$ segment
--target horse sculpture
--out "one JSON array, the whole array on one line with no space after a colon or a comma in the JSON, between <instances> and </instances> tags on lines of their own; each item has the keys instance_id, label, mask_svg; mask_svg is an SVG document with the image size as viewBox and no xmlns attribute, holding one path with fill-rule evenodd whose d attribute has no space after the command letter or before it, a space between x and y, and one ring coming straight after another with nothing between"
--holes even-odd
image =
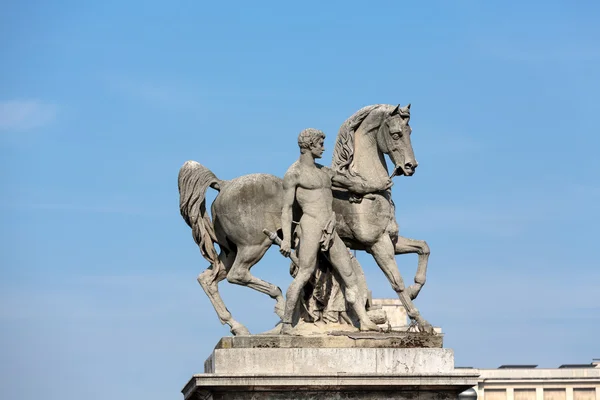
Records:
<instances>
[{"instance_id":1,"label":"horse sculpture","mask_svg":"<svg viewBox=\"0 0 600 400\"><path fill-rule=\"evenodd\" d=\"M431 333L434 329L420 314L413 303L425 282L429 248L425 241L410 239L398 235L398 227L395 217L395 207L391 197L391 178L397 175L413 176L417 166L410 138L410 104L404 107L380 104L362 108L343 123L339 131L334 150L332 168L335 172L333 208L337 217L337 232L347 246L352 249L366 251L371 254L388 279L418 330ZM219 180L209 169L194 161L187 161L179 171L180 212L185 221L192 229L193 237L203 256L211 266L198 276L198 280L214 307L221 322L229 325L233 335L248 335L248 329L232 317L219 294L218 283L224 279L231 283L247 286L266 294L276 300L275 313L282 318L285 301L280 288L251 274L250 270L264 255L273 242L262 231L281 232L282 179L268 174L249 174L227 181ZM413 286L405 287L395 260L395 254L418 253L418 265ZM209 187L219 191L211 207L212 223L206 209L205 194ZM394 165L393 172L389 174L384 154L388 155ZM219 244L220 252L215 250L214 243Z\"/></svg>"}]
</instances>

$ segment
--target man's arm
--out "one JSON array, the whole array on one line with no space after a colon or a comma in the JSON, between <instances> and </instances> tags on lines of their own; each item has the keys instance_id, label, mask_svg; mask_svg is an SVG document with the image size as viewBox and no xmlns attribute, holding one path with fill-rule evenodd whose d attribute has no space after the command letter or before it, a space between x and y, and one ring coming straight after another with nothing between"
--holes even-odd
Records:
<instances>
[{"instance_id":1,"label":"man's arm","mask_svg":"<svg viewBox=\"0 0 600 400\"><path fill-rule=\"evenodd\" d=\"M339 173L328 167L322 167L322 169L326 170L331 177L333 186L346 189L353 193L360 194L360 195L377 192L382 190L386 190L392 186L393 184L390 178L384 181L373 183L368 182L359 175L351 176Z\"/></svg>"},{"instance_id":2,"label":"man's arm","mask_svg":"<svg viewBox=\"0 0 600 400\"><path fill-rule=\"evenodd\" d=\"M280 251L284 256L289 257L291 250L291 237L293 213L293 204L294 204L296 188L298 183L298 173L296 169L293 165L287 172L284 177L283 184L283 203L281 219L282 223L283 240L280 247Z\"/></svg>"}]
</instances>

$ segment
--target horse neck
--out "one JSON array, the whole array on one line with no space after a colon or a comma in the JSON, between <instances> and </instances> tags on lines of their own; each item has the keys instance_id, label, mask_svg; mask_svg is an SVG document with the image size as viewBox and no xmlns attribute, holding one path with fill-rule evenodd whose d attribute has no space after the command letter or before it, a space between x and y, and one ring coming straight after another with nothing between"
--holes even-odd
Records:
<instances>
[{"instance_id":1,"label":"horse neck","mask_svg":"<svg viewBox=\"0 0 600 400\"><path fill-rule=\"evenodd\" d=\"M383 153L379 149L377 143L377 128L367 131L360 129L355 133L354 144L354 156L351 168L362 177L368 180L375 181L380 181L387 178L389 174Z\"/></svg>"}]
</instances>

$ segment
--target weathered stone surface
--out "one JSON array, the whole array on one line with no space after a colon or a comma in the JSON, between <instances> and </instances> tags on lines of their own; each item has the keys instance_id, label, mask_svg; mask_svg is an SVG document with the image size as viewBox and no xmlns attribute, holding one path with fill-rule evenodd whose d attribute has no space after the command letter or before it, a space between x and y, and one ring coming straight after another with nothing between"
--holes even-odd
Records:
<instances>
[{"instance_id":1,"label":"weathered stone surface","mask_svg":"<svg viewBox=\"0 0 600 400\"><path fill-rule=\"evenodd\" d=\"M443 342L443 334L434 335L412 332L371 333L367 332L355 332L345 333L341 332L337 334L318 336L260 335L224 337L219 341L215 349L266 348L442 348Z\"/></svg>"},{"instance_id":2,"label":"weathered stone surface","mask_svg":"<svg viewBox=\"0 0 600 400\"><path fill-rule=\"evenodd\" d=\"M395 374L298 374L271 374L267 375L249 374L195 374L182 391L187 399L193 391L212 391L216 392L226 390L262 391L275 390L287 391L300 389L304 391L323 390L333 391L350 390L374 391L381 390L412 391L417 390L427 391L431 390L442 391L451 391L455 390L457 394L477 384L477 370L461 369L446 373L419 375Z\"/></svg>"},{"instance_id":3,"label":"weathered stone surface","mask_svg":"<svg viewBox=\"0 0 600 400\"><path fill-rule=\"evenodd\" d=\"M449 349L355 348L230 348L228 349L215 349L205 364L205 373L228 374L324 374L350 373L361 374L407 374L412 375L434 373L447 373L453 371L454 365L453 351Z\"/></svg>"},{"instance_id":4,"label":"weathered stone surface","mask_svg":"<svg viewBox=\"0 0 600 400\"><path fill-rule=\"evenodd\" d=\"M429 399L433 400L456 399L459 394L477 383L477 373L470 371L467 373L417 377L393 375L379 376L338 374L325 376L321 375L273 375L266 377L217 374L194 376L182 391L186 400L199 399L205 400L212 399L363 399Z\"/></svg>"},{"instance_id":5,"label":"weathered stone surface","mask_svg":"<svg viewBox=\"0 0 600 400\"><path fill-rule=\"evenodd\" d=\"M213 400L305 400L377 400L381 399L392 400L452 400L456 399L455 393L410 391L383 390L371 391L347 390L345 391L308 391L304 392L290 391L255 391L250 393L246 392L219 392L211 396Z\"/></svg>"},{"instance_id":6,"label":"weathered stone surface","mask_svg":"<svg viewBox=\"0 0 600 400\"><path fill-rule=\"evenodd\" d=\"M284 335L274 336L248 336L226 337L221 340L205 364L205 373L194 375L183 390L185 399L283 399L416 399L437 400L456 399L459 393L477 384L478 371L471 369L454 369L454 357L452 349L434 348L394 348L393 337L381 335L381 339L366 339L367 333L355 333L363 336L363 342L344 336L297 337ZM426 337L431 335L413 333L409 335ZM353 344L354 347L339 347L344 344ZM389 347L375 347L386 343Z\"/></svg>"},{"instance_id":7,"label":"weathered stone surface","mask_svg":"<svg viewBox=\"0 0 600 400\"><path fill-rule=\"evenodd\" d=\"M337 399L424 399L439 400L452 398L456 399L459 393L477 384L478 373L474 370L462 370L445 373L419 375L393 374L275 374L264 375L240 374L203 374L195 375L182 390L185 400L232 399Z\"/></svg>"}]
</instances>

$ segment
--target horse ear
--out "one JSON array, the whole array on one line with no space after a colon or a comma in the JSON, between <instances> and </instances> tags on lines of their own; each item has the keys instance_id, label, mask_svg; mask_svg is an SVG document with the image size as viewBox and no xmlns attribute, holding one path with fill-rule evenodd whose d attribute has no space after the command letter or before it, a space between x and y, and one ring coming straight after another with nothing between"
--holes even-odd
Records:
<instances>
[{"instance_id":1,"label":"horse ear","mask_svg":"<svg viewBox=\"0 0 600 400\"><path fill-rule=\"evenodd\" d=\"M395 115L399 113L400 105L399 103L393 110L390 114L390 116L391 116Z\"/></svg>"},{"instance_id":2,"label":"horse ear","mask_svg":"<svg viewBox=\"0 0 600 400\"><path fill-rule=\"evenodd\" d=\"M406 107L406 109L410 110L411 104L409 103Z\"/></svg>"}]
</instances>

